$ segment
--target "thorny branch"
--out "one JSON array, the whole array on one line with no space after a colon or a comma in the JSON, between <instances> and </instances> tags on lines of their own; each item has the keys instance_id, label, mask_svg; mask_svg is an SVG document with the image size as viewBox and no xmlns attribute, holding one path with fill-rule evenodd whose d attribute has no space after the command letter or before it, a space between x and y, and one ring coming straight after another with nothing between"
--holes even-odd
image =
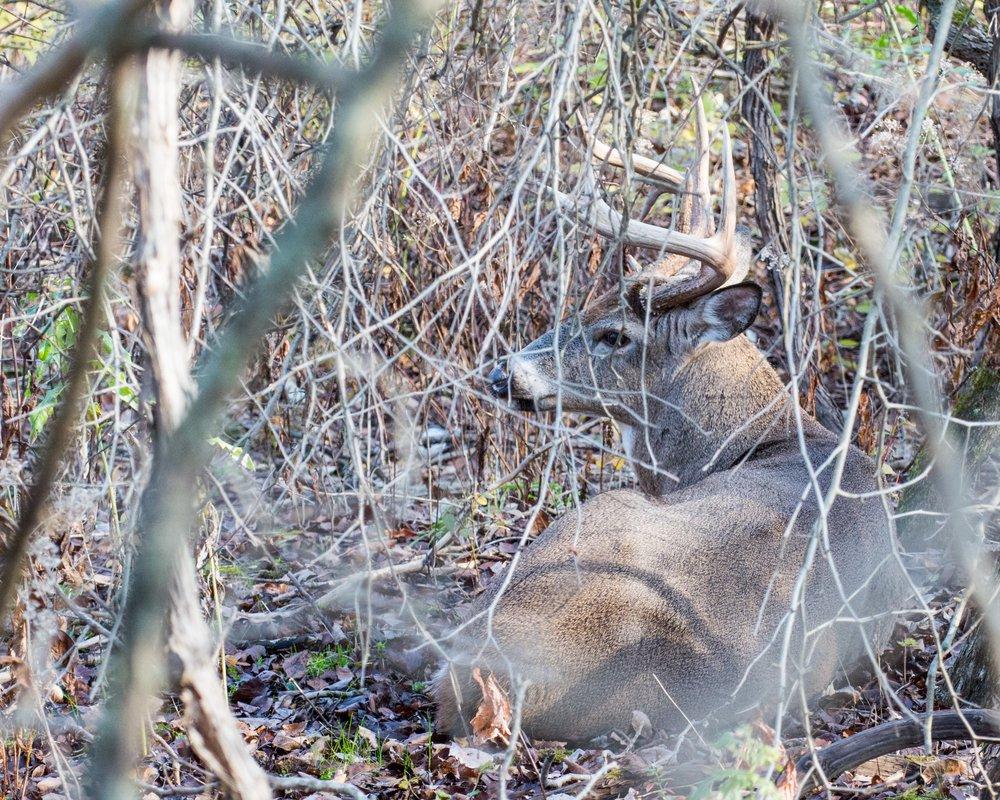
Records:
<instances>
[{"instance_id":1,"label":"thorny branch","mask_svg":"<svg viewBox=\"0 0 1000 800\"><path fill-rule=\"evenodd\" d=\"M258 342L294 288L295 281L337 231L347 211L358 163L362 161L377 126L381 107L394 88L394 80L407 55L411 41L427 23L431 8L420 1L396 3L383 27L381 44L370 62L338 100L337 117L322 166L300 206L297 217L278 238L269 266L254 284L199 372L197 395L171 435L162 442L140 510L138 528L143 537L135 559L122 628L124 645L117 656L110 699L93 750L93 762L88 782L91 795L125 799L133 794L130 771L138 752L146 711L162 680L159 652L163 642L164 618L170 583L194 521L194 496L197 478L211 453L208 440Z\"/></svg>"},{"instance_id":2,"label":"thorny branch","mask_svg":"<svg viewBox=\"0 0 1000 800\"><path fill-rule=\"evenodd\" d=\"M18 589L30 538L43 519L47 504L81 413L88 387L88 380L99 344L99 329L105 314L106 289L118 250L123 212L123 180L125 111L122 98L116 96L121 80L121 67L114 66L109 91L115 111L109 123L104 185L97 227L96 254L89 271L86 305L74 349L72 364L58 410L52 422L32 484L23 501L16 528L4 543L0 572L0 629L7 626L9 609Z\"/></svg>"}]
</instances>

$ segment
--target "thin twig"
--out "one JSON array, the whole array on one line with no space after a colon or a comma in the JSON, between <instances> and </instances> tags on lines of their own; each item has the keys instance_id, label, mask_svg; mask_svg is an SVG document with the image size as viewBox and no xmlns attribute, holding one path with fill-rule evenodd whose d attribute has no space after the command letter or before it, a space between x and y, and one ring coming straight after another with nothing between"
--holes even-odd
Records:
<instances>
[{"instance_id":1,"label":"thin twig","mask_svg":"<svg viewBox=\"0 0 1000 800\"><path fill-rule=\"evenodd\" d=\"M108 128L108 145L106 161L106 178L99 216L96 256L90 267L86 302L63 398L52 422L34 477L34 482L23 501L15 532L8 540L3 556L0 577L0 626L4 625L10 605L17 591L30 537L40 522L63 461L64 454L77 424L86 391L91 362L97 357L100 324L105 317L106 286L119 245L122 215L123 147L126 123L122 97L116 97L116 79L112 78L110 93L112 97L112 111Z\"/></svg>"},{"instance_id":2,"label":"thin twig","mask_svg":"<svg viewBox=\"0 0 1000 800\"><path fill-rule=\"evenodd\" d=\"M382 107L396 86L396 79L414 37L428 22L433 8L426 1L396 2L383 27L382 41L373 58L340 97L336 123L328 143L326 157L297 214L280 235L269 267L252 287L201 370L197 394L174 434L162 443L140 508L138 529L143 536L134 563L122 628L124 645L116 658L117 672L93 751L93 763L88 779L89 794L118 800L135 794L131 776L150 700L163 681L161 652L169 591L179 555L183 552L193 522L196 481L212 454L209 440L243 372L274 315L283 307L309 262L319 256L343 224L353 192L357 171L377 131Z\"/></svg>"}]
</instances>

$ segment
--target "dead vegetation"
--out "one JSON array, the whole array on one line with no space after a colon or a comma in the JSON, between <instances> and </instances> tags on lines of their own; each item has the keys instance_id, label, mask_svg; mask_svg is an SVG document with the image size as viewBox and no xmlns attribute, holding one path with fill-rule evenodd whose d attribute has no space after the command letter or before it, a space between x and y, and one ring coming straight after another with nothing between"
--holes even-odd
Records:
<instances>
[{"instance_id":1,"label":"dead vegetation","mask_svg":"<svg viewBox=\"0 0 1000 800\"><path fill-rule=\"evenodd\" d=\"M276 314L208 444L212 465L197 482L193 569L204 620L227 644L209 655L241 740L275 792L317 796L358 791L386 798L741 796L794 794L788 767L801 754L899 715L871 669L831 688L809 721L761 721L720 738L698 731L663 737L637 714L632 728L583 748L508 738L516 720L502 695L480 709L478 742L436 736L427 688L436 645L460 621L461 608L555 517L573 512L588 496L632 481L612 426L599 420L519 416L487 397L482 368L529 340L622 274L628 254L562 220L545 187L579 193L579 154L587 133L673 165L685 165L694 149L688 113L701 86L711 122L728 121L735 147L740 217L754 223L755 273L768 303L752 334L810 411L835 430L854 417L853 440L878 462L887 505L931 480L893 313L844 211L795 78L785 27L753 3L505 4L476 2L443 7L409 54L358 181L355 204L327 250L309 259L290 304ZM129 157L119 246L113 245L94 352L86 361L78 430L68 443L46 513L32 535L12 617L0 645L0 795L23 798L81 797L98 720L116 686L110 653L127 641L126 593L141 545L140 496L155 467L152 444L167 435L144 285L143 180ZM1000 291L995 239L1000 207L988 85L978 63L945 56L932 96L920 96L941 5L824 3L809 21L823 90L848 130L865 201L900 224L897 280L920 313L944 408L974 385L995 397ZM206 39L180 61L176 177L180 192L178 356L198 380L221 331L273 265L273 249L315 175L339 116L328 89L373 55L380 4L218 0L196 4L190 28L263 44L231 58ZM6 548L25 509L80 343L109 163L111 65L101 57L31 111L4 142L0 239L0 528ZM889 686L914 713L956 705L948 674L978 618L947 545L920 530L906 544L927 605L900 627L880 665ZM206 756L176 658L162 658L173 684L135 725L139 788L145 796L216 796L234 786ZM923 800L979 796L995 753L958 742L868 763L843 779L858 794ZM0 81L12 87L37 68L43 52L79 34L65 8L18 0L0 9ZM954 412L984 425L970 479L980 520L997 507L994 411L977 418L973 396ZM986 31L984 8L957 11L951 25ZM330 76L297 83L302 60L328 61ZM611 202L630 209L643 199L612 188ZM912 181L912 199L891 218L904 179ZM851 392L863 351L867 379L857 396ZM653 218L670 216L668 196L653 206Z\"/></svg>"}]
</instances>

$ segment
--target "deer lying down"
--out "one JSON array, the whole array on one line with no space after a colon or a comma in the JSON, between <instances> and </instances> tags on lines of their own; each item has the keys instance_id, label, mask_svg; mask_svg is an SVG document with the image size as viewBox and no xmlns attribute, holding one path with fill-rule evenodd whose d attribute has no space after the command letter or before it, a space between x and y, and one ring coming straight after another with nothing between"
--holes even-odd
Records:
<instances>
[{"instance_id":1,"label":"deer lying down","mask_svg":"<svg viewBox=\"0 0 1000 800\"><path fill-rule=\"evenodd\" d=\"M527 734L544 739L579 740L629 725L634 709L645 712L657 728L676 729L691 720L817 693L864 652L864 641L876 654L887 636L901 581L891 553L891 529L875 490L873 462L852 446L838 458L837 438L802 410L797 426L792 401L777 374L743 334L759 312L761 289L742 281L751 266L748 243L735 224L736 204L731 150L725 128L722 224L714 233L708 184L707 133L698 107L700 155L687 178L678 231L633 221L623 228L621 218L599 199L593 201L587 218L599 232L670 254L588 307L574 327L567 323L530 344L489 375L493 391L524 411L555 409L610 416L619 427L640 488L603 493L557 520L525 550L505 588L503 575L475 603L462 639L435 679L439 729L462 735L482 699L472 668L492 673L507 690L526 683L521 722ZM819 509L835 481L842 491L824 516ZM804 454L817 474L813 482Z\"/></svg>"}]
</instances>

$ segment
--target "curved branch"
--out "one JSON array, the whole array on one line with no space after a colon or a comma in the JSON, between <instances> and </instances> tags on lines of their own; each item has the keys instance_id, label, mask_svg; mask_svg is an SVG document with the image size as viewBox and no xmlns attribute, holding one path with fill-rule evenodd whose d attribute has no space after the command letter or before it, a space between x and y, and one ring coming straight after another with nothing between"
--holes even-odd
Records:
<instances>
[{"instance_id":1,"label":"curved branch","mask_svg":"<svg viewBox=\"0 0 1000 800\"><path fill-rule=\"evenodd\" d=\"M799 796L826 782L830 784L843 774L872 759L907 748L920 746L926 741L927 725L930 724L930 741L994 739L1000 738L1000 712L991 710L970 710L961 712L941 711L918 715L913 719L893 720L834 743L813 754L806 755L796 763Z\"/></svg>"},{"instance_id":2,"label":"curved branch","mask_svg":"<svg viewBox=\"0 0 1000 800\"><path fill-rule=\"evenodd\" d=\"M34 481L22 503L22 509L14 532L6 539L0 571L0 624L1 626L18 587L30 537L41 521L50 493L59 473L64 453L71 440L86 392L90 364L97 357L99 328L104 309L106 286L118 245L122 217L123 146L127 123L122 107L123 99L116 96L117 79L112 79L110 120L108 130L105 186L98 215L98 238L88 280L87 300L73 353L72 361L63 398L50 425L42 454L35 471Z\"/></svg>"},{"instance_id":3,"label":"curved branch","mask_svg":"<svg viewBox=\"0 0 1000 800\"><path fill-rule=\"evenodd\" d=\"M224 35L181 32L152 28L140 32L137 37L126 45L127 49L134 52L152 48L159 48L179 51L186 55L208 61L217 59L230 66L238 67L250 72L292 82L308 83L331 92L341 88L353 73L338 64L331 64L316 58L291 55L269 49L264 45Z\"/></svg>"}]
</instances>

